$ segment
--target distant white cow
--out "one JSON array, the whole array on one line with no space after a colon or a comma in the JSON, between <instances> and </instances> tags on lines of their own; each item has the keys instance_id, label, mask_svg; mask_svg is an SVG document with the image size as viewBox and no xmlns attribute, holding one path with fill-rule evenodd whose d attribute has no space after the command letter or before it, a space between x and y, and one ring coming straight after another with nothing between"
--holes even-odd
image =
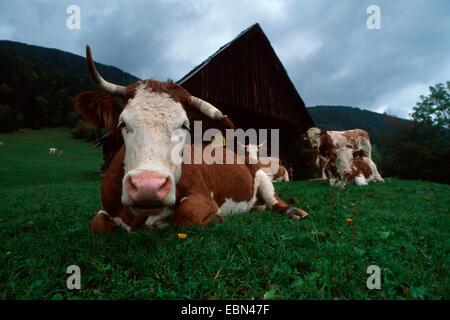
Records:
<instances>
[{"instance_id":1,"label":"distant white cow","mask_svg":"<svg viewBox=\"0 0 450 320\"><path fill-rule=\"evenodd\" d=\"M49 148L48 150L49 154L55 154L57 149L58 148Z\"/></svg>"}]
</instances>

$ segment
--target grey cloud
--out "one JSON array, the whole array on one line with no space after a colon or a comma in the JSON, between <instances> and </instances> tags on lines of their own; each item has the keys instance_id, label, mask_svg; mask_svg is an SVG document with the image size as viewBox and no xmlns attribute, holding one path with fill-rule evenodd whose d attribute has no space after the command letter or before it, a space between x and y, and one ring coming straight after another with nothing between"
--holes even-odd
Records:
<instances>
[{"instance_id":1,"label":"grey cloud","mask_svg":"<svg viewBox=\"0 0 450 320\"><path fill-rule=\"evenodd\" d=\"M152 77L159 80L178 79L250 25L259 22L287 70L294 84L307 105L352 105L376 111L387 111L406 118L421 94L427 94L427 86L450 79L449 37L450 23L450 3L446 1L376 1L381 9L381 30L368 30L366 26L366 9L373 1L296 1L292 0L224 1L201 0L177 1L110 0L106 1L45 1L0 1L0 38L53 47L83 55L86 42L91 45L95 59L103 63L113 65L142 78ZM81 7L81 30L69 30L65 27L66 9L72 3Z\"/></svg>"}]
</instances>

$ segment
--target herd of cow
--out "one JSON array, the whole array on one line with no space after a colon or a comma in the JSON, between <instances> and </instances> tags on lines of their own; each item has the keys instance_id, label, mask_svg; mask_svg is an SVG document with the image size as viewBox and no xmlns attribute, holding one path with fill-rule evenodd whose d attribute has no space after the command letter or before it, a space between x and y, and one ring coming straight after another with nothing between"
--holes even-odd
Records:
<instances>
[{"instance_id":1,"label":"herd of cow","mask_svg":"<svg viewBox=\"0 0 450 320\"><path fill-rule=\"evenodd\" d=\"M81 92L75 99L75 105L79 113L93 125L123 137L123 144L113 158L103 180L101 189L102 207L91 222L91 230L109 232L121 227L129 232L145 228L152 225L160 227L172 223L182 227L192 224L206 225L214 221L219 222L228 214L247 212L258 206L266 205L273 211L287 216L293 220L305 219L309 214L301 209L290 206L279 198L271 181L289 181L287 170L281 166L274 173L267 175L260 161L238 161L239 155L229 148L218 148L213 151L235 159L234 163L228 165L173 161L173 139L184 142L194 121L202 121L205 127L216 128L222 131L234 127L232 121L217 108L205 101L193 96L178 84L171 82L161 82L149 79L126 86L113 84L103 79L96 70L89 46L86 49L88 67L91 77L100 91ZM361 130L345 132L323 132L316 128L311 128L305 137L317 151L317 163L322 165L324 175L332 185L342 185L353 180L359 185L372 181L382 181L370 157L370 144L367 133ZM194 145L184 143L181 151L195 159L197 151ZM247 145L246 159L258 157L257 152L259 146Z\"/></svg>"},{"instance_id":2,"label":"herd of cow","mask_svg":"<svg viewBox=\"0 0 450 320\"><path fill-rule=\"evenodd\" d=\"M365 185L371 182L384 182L377 169L376 164L372 161L371 154L371 145L368 133L366 131L359 129L344 131L324 131L314 127L307 130L307 134L303 135L303 139L309 140L310 145L314 150L316 158L315 165L322 169L322 179L326 179L331 186L343 188L347 183L354 183L357 185Z\"/></svg>"},{"instance_id":3,"label":"herd of cow","mask_svg":"<svg viewBox=\"0 0 450 320\"><path fill-rule=\"evenodd\" d=\"M49 148L48 150L48 154L53 155L55 155L57 150L57 148ZM59 158L62 158L64 154L64 151L62 150L61 149L58 153Z\"/></svg>"}]
</instances>

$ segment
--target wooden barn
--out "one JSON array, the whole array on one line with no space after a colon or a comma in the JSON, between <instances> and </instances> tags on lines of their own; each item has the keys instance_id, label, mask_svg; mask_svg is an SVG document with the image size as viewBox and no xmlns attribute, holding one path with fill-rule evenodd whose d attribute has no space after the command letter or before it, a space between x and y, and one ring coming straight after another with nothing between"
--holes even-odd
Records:
<instances>
[{"instance_id":1,"label":"wooden barn","mask_svg":"<svg viewBox=\"0 0 450 320\"><path fill-rule=\"evenodd\" d=\"M245 130L250 128L259 129L280 129L280 157L285 164L292 164L294 160L295 145L300 138L300 134L315 125L302 100L291 81L287 73L259 24L256 23L239 34L235 39L223 46L215 53L177 82L194 95L204 99L216 106L225 114L229 116L237 127Z\"/></svg>"}]
</instances>

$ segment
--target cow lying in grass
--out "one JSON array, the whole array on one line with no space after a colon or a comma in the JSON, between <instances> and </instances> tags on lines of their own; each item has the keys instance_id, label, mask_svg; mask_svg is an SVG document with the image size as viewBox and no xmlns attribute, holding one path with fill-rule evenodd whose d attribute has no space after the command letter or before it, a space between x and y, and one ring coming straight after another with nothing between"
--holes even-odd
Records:
<instances>
[{"instance_id":1,"label":"cow lying in grass","mask_svg":"<svg viewBox=\"0 0 450 320\"><path fill-rule=\"evenodd\" d=\"M289 174L286 168L281 165L281 160L277 157L260 157L259 150L264 144L265 142L258 145L254 144L242 145L240 146L245 148L245 152L248 157L258 162L261 166L265 173L267 174L271 181L278 182L289 182Z\"/></svg>"},{"instance_id":2,"label":"cow lying in grass","mask_svg":"<svg viewBox=\"0 0 450 320\"><path fill-rule=\"evenodd\" d=\"M123 136L124 144L115 156L103 179L101 191L102 208L92 221L91 228L93 232L103 231L110 232L120 226L129 231L141 229L151 225L162 226L172 222L179 226L187 226L192 224L206 225L214 221L222 221L224 215L251 210L258 200L262 200L273 210L297 220L308 215L305 211L289 206L279 198L270 180L258 164L240 164L236 161L232 164L190 164L179 161L176 156L182 150L191 154L191 160L198 152L202 152L204 145L185 145L178 151L176 147L181 140L183 145L194 120L210 121L215 128L233 127L231 121L212 105L192 95L180 86L172 82L161 82L149 79L124 87L107 82L98 73L93 62L89 46L87 46L87 59L89 71L94 82L103 92L90 91L79 94L76 98L75 104L79 113L95 126L114 132L119 127ZM213 152L231 153L236 157L233 151L222 147Z\"/></svg>"},{"instance_id":3,"label":"cow lying in grass","mask_svg":"<svg viewBox=\"0 0 450 320\"><path fill-rule=\"evenodd\" d=\"M322 178L327 180L331 186L343 187L348 183L354 182L358 185L364 185L370 182L384 182L378 172L375 164L371 159L371 145L369 136L366 131L359 129L344 131L324 131L314 127L307 130L307 137L312 147L317 151L318 157L316 162L322 169Z\"/></svg>"},{"instance_id":4,"label":"cow lying in grass","mask_svg":"<svg viewBox=\"0 0 450 320\"><path fill-rule=\"evenodd\" d=\"M324 172L327 180L330 185L336 187L343 188L346 184L353 183L357 185L366 185L371 182L384 182L383 178L380 175L374 162L369 158L364 156L364 154L361 150L357 151L347 145L332 152L324 167Z\"/></svg>"},{"instance_id":5,"label":"cow lying in grass","mask_svg":"<svg viewBox=\"0 0 450 320\"><path fill-rule=\"evenodd\" d=\"M365 156L371 158L371 145L368 133L364 130L358 129L343 131L325 131L315 127L313 127L307 130L306 135L311 147L316 151L317 156L315 166L322 169L322 178L326 180L326 175L324 171L325 166L332 154L336 154L338 148L349 146L356 151L362 150Z\"/></svg>"}]
</instances>

